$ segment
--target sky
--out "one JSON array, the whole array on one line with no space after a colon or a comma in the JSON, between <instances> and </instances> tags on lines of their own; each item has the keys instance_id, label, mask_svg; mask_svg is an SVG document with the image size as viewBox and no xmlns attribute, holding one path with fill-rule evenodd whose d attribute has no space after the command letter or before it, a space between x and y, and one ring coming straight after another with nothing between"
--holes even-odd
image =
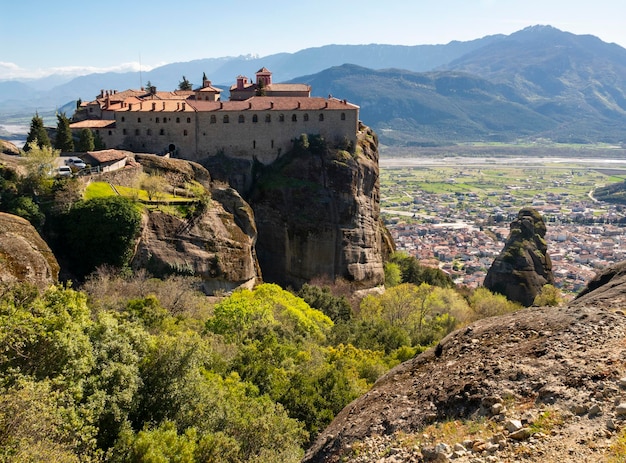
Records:
<instances>
[{"instance_id":1,"label":"sky","mask_svg":"<svg viewBox=\"0 0 626 463\"><path fill-rule=\"evenodd\" d=\"M104 2L93 0L13 0L0 2L0 80L38 78L53 74L77 75L111 71L148 70L168 63L229 56L254 55L261 57L280 52L292 53L303 49L331 44L384 44L407 45L444 44L454 40L465 41L495 34L510 34L532 25L549 25L568 32L594 35L606 42L614 42L626 48L626 2L622 0L309 0L222 0L218 2L213 0L108 0Z\"/></svg>"}]
</instances>

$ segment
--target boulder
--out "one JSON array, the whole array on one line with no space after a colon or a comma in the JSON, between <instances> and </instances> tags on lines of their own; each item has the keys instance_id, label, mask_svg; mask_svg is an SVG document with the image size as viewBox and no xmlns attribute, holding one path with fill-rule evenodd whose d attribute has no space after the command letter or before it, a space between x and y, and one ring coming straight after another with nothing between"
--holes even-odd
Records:
<instances>
[{"instance_id":1,"label":"boulder","mask_svg":"<svg viewBox=\"0 0 626 463\"><path fill-rule=\"evenodd\" d=\"M0 212L0 282L11 284L19 282L29 282L42 290L58 281L59 265L55 257L45 241L41 237L34 227L26 220L17 216Z\"/></svg>"}]
</instances>

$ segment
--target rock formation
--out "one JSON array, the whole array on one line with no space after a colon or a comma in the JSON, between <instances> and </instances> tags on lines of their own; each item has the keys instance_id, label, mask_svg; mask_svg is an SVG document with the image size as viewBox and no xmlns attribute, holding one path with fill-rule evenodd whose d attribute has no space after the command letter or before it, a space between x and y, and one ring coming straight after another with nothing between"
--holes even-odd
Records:
<instances>
[{"instance_id":1,"label":"rock formation","mask_svg":"<svg viewBox=\"0 0 626 463\"><path fill-rule=\"evenodd\" d=\"M547 245L545 240L546 226L539 212L531 208L524 208L519 211L517 219L511 223L509 236L503 250L493 263L484 280L484 286L493 292L505 295L508 299L518 302L527 307L532 305L536 296L546 284L554 284L551 261L547 251Z\"/></svg>"},{"instance_id":2,"label":"rock formation","mask_svg":"<svg viewBox=\"0 0 626 463\"><path fill-rule=\"evenodd\" d=\"M254 210L258 231L257 252L264 279L286 287L290 285L297 287L317 277L348 280L357 288L371 288L383 284L384 226L379 219L379 175L377 141L375 134L362 125L354 155L344 150L322 148L297 151L284 156L269 166L262 168L251 193L249 201Z\"/></svg>"},{"instance_id":3,"label":"rock formation","mask_svg":"<svg viewBox=\"0 0 626 463\"><path fill-rule=\"evenodd\" d=\"M159 276L175 273L199 276L203 279L204 289L208 295L220 291L229 291L239 287L251 287L261 279L255 251L256 228L252 210L235 190L217 182L212 182L209 172L198 164L187 161L164 158L152 155L136 155L136 159L147 173L158 173L166 179L171 186L178 186L182 191L184 182L198 182L210 192L210 198L192 217L184 218L156 210L144 213L142 230L131 266L135 268L144 268L154 275Z\"/></svg>"},{"instance_id":4,"label":"rock formation","mask_svg":"<svg viewBox=\"0 0 626 463\"><path fill-rule=\"evenodd\" d=\"M623 310L626 287L624 276L625 263L603 273L614 277L597 279L605 284L596 287L566 307L526 308L512 314L484 319L452 333L442 340L439 345L400 365L378 380L370 391L346 407L316 439L304 458L305 463L420 461L499 462L523 461L536 463L559 462L606 461L612 445L620 440L626 425L626 343L626 317ZM616 306L611 298L617 295L622 297Z\"/></svg>"},{"instance_id":5,"label":"rock formation","mask_svg":"<svg viewBox=\"0 0 626 463\"><path fill-rule=\"evenodd\" d=\"M0 212L0 283L28 282L42 289L58 282L59 265L51 250L36 230L27 220L17 216Z\"/></svg>"}]
</instances>

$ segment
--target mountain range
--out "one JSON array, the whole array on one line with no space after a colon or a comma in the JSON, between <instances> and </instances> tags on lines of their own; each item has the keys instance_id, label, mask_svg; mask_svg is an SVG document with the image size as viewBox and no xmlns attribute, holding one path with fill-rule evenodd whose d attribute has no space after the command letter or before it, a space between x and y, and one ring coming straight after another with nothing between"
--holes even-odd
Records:
<instances>
[{"instance_id":1,"label":"mountain range","mask_svg":"<svg viewBox=\"0 0 626 463\"><path fill-rule=\"evenodd\" d=\"M360 118L378 133L384 145L426 145L470 141L494 141L507 142L542 139L571 143L626 142L626 49L593 36L572 34L549 26L532 26L509 35L494 35L471 41L436 45L399 46L393 45L334 45L260 57L244 56L206 59L170 64L145 72L90 74L48 88L44 81L0 81L0 120L12 116L57 109L70 102L69 109L77 99L90 100L103 89L137 88L149 82L161 89L175 89L184 75L197 86L204 72L215 86L227 89L239 74L251 76L261 67L270 68L277 82L303 82L311 85L314 96L336 95L361 106ZM58 77L49 77L50 82L58 82Z\"/></svg>"}]
</instances>

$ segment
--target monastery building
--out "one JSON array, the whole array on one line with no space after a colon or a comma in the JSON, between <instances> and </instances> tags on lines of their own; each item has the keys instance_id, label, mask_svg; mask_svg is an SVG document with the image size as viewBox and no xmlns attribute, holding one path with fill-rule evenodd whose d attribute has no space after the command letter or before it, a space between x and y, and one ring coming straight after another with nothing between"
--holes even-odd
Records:
<instances>
[{"instance_id":1,"label":"monastery building","mask_svg":"<svg viewBox=\"0 0 626 463\"><path fill-rule=\"evenodd\" d=\"M299 138L301 134L320 135L330 143L355 146L359 120L359 107L346 101L332 98L310 97L310 86L303 84L273 84L271 72L262 67L256 74L256 82L252 83L247 77L239 76L235 84L230 87L230 98L227 102L220 99L221 89L212 86L210 81L204 77L202 87L197 90L164 92L152 87L144 90L102 91L94 101L83 103L74 116L71 128L76 133L86 127L98 135L107 147L138 152L150 152L197 161L221 153L230 157L255 158L267 165L292 148L294 139Z\"/></svg>"}]
</instances>

